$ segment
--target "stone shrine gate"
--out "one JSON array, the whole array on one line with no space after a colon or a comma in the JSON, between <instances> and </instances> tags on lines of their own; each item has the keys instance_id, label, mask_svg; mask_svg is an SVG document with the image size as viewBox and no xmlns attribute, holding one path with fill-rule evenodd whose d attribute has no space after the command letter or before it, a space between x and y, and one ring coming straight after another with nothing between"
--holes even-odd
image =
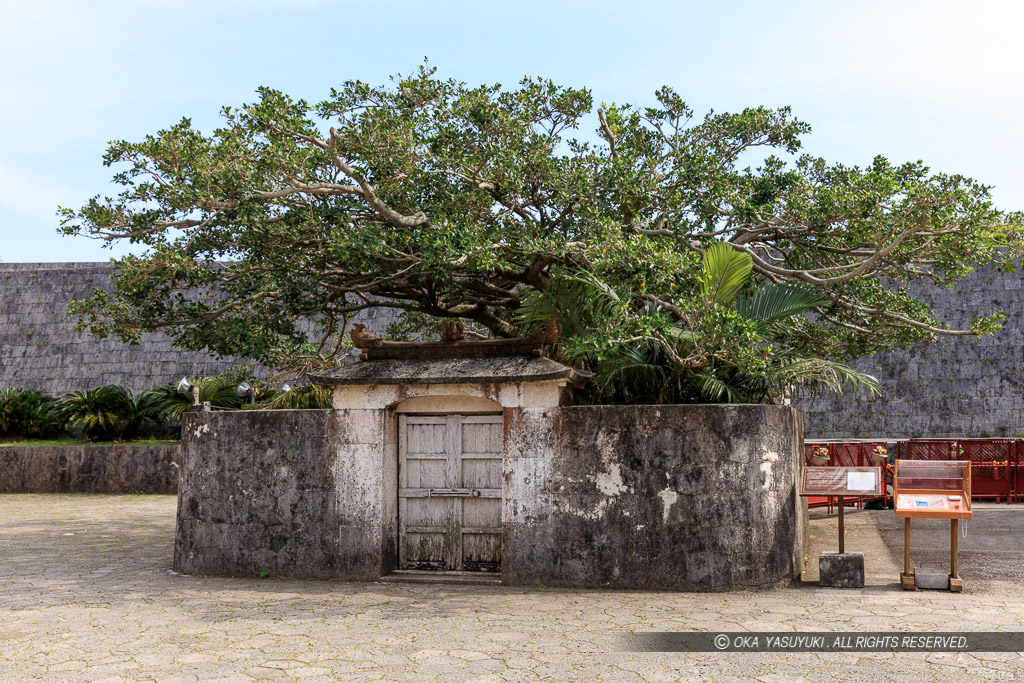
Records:
<instances>
[{"instance_id":1,"label":"stone shrine gate","mask_svg":"<svg viewBox=\"0 0 1024 683\"><path fill-rule=\"evenodd\" d=\"M373 581L389 575L439 571L499 577L503 583L687 590L719 590L783 585L800 575L806 516L795 487L802 458L801 414L789 407L756 405L572 406L572 389L589 376L546 358L544 340L487 342L457 341L405 345L363 338L364 360L313 378L333 390L333 411L230 411L185 414L174 569L185 574L264 575Z\"/></svg>"}]
</instances>

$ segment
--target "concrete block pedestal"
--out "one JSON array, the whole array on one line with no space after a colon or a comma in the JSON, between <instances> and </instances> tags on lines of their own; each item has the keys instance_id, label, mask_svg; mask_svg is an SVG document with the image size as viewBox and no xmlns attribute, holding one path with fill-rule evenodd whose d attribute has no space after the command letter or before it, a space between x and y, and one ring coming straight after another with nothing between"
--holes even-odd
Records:
<instances>
[{"instance_id":1,"label":"concrete block pedestal","mask_svg":"<svg viewBox=\"0 0 1024 683\"><path fill-rule=\"evenodd\" d=\"M823 587L854 588L862 588L864 584L864 558L862 553L852 553L822 552L819 558L819 585Z\"/></svg>"},{"instance_id":2,"label":"concrete block pedestal","mask_svg":"<svg viewBox=\"0 0 1024 683\"><path fill-rule=\"evenodd\" d=\"M943 569L933 568L924 568L918 567L915 572L916 580L916 587L920 589L943 590L948 590L952 592L962 592L963 588L963 584L962 579L958 576L952 576Z\"/></svg>"}]
</instances>

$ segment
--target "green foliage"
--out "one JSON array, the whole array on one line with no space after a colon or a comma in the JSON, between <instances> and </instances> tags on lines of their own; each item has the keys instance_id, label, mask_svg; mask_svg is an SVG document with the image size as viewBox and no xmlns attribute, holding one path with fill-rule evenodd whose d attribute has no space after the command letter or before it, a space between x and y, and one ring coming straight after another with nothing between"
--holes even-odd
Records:
<instances>
[{"instance_id":1,"label":"green foliage","mask_svg":"<svg viewBox=\"0 0 1024 683\"><path fill-rule=\"evenodd\" d=\"M7 442L18 438L55 444L81 442L78 437L59 437L65 429L92 442L120 440L153 441L155 437L143 434L167 434L167 424L180 422L183 413L193 405L192 395L178 394L174 383L151 388L136 395L123 386L113 385L66 393L58 400L34 390L14 389L0 390L0 436ZM286 392L273 386L265 380L252 376L252 366L240 365L215 377L197 377L189 380L200 388L200 402L210 402L212 409L327 409L331 407L331 394L328 389L311 385L302 385ZM256 402L247 403L237 395L237 387L244 380L256 388Z\"/></svg>"},{"instance_id":2,"label":"green foliage","mask_svg":"<svg viewBox=\"0 0 1024 683\"><path fill-rule=\"evenodd\" d=\"M110 440L120 435L124 428L126 422L132 420L136 412L131 391L115 384L92 389L65 393L59 402L58 413L67 426L81 428L82 435L92 440Z\"/></svg>"},{"instance_id":3,"label":"green foliage","mask_svg":"<svg viewBox=\"0 0 1024 683\"><path fill-rule=\"evenodd\" d=\"M703 258L703 273L700 283L700 293L705 304L731 305L749 278L752 268L752 259L745 253L735 250L723 242L716 242L705 250Z\"/></svg>"},{"instance_id":4,"label":"green foliage","mask_svg":"<svg viewBox=\"0 0 1024 683\"><path fill-rule=\"evenodd\" d=\"M810 358L848 359L949 334L978 335L998 330L1001 313L983 310L967 330L951 330L910 293L910 285L927 281L943 287L968 275L976 263L1014 260L1020 254L1021 214L1004 214L992 206L987 186L960 175L935 173L921 162L896 164L879 155L862 168L797 154L809 127L783 106L697 116L671 88L660 88L650 106L610 105L595 111L590 92L527 77L511 90L440 79L424 68L383 88L350 80L315 104L261 87L256 103L223 109L224 124L207 135L185 120L136 142L114 141L104 159L121 189L117 197L96 197L77 210L62 208L62 231L144 246L145 254L121 258L113 289L72 305L84 328L132 342L145 330L166 330L181 347L247 357L280 368L331 366L345 350L345 329L352 315L370 308L394 308L406 317L395 329L407 335L436 329L439 319L462 318L472 332L510 337L543 307L562 307L566 354L626 382L626 367L654 378L653 366L663 367L668 398L691 395L752 396L779 390L736 388L768 367L838 379L833 367L793 363ZM626 401L653 394L628 383L610 392ZM601 143L581 142L575 132L592 123ZM315 321L320 332L311 342L299 320Z\"/></svg>"},{"instance_id":5,"label":"green foliage","mask_svg":"<svg viewBox=\"0 0 1024 683\"><path fill-rule=\"evenodd\" d=\"M701 322L713 321L717 324L690 328L682 316L657 330L649 322L660 314L651 306L631 321L629 310L622 307L622 296L593 277L573 278L527 298L519 320L526 329L534 328L549 316L559 318L567 338L561 347L562 360L571 363L580 361L598 371L596 379L579 397L583 402L608 403L668 403L723 402L734 403L783 402L797 386L806 392L827 391L840 393L845 389L879 392L878 381L841 363L798 354L795 349L780 342L786 330L796 326L792 321L822 305L822 294L801 284L769 285L737 295L747 285L751 270L742 263L747 255L710 250L701 265L702 299L708 310ZM615 339L602 332L625 323L637 333L628 339ZM733 339L731 348L725 340Z\"/></svg>"},{"instance_id":6,"label":"green foliage","mask_svg":"<svg viewBox=\"0 0 1024 683\"><path fill-rule=\"evenodd\" d=\"M83 436L93 441L108 440L118 438L137 439L144 424L163 426L168 416L166 393L159 387L148 389L137 396L130 390L117 384L67 393L59 401L56 412L66 427L80 429Z\"/></svg>"},{"instance_id":7,"label":"green foliage","mask_svg":"<svg viewBox=\"0 0 1024 683\"><path fill-rule=\"evenodd\" d=\"M232 378L216 377L199 377L189 378L190 382L199 388L199 404L209 402L212 408L221 409L241 409L243 401L237 394L237 384ZM158 413L164 421L180 421L184 412L194 405L193 394L178 394L175 383L156 387L151 390Z\"/></svg>"},{"instance_id":8,"label":"green foliage","mask_svg":"<svg viewBox=\"0 0 1024 683\"><path fill-rule=\"evenodd\" d=\"M167 421L167 413L164 398L164 394L157 386L144 391L136 397L130 391L124 390L130 400L129 408L123 418L122 433L125 438L136 438L144 424L148 422L162 427Z\"/></svg>"},{"instance_id":9,"label":"green foliage","mask_svg":"<svg viewBox=\"0 0 1024 683\"><path fill-rule=\"evenodd\" d=\"M759 289L746 292L735 300L735 309L746 317L766 325L770 323L782 321L815 309L827 301L824 294L805 285L795 284L773 284L765 284Z\"/></svg>"},{"instance_id":10,"label":"green foliage","mask_svg":"<svg viewBox=\"0 0 1024 683\"><path fill-rule=\"evenodd\" d=\"M0 434L7 436L17 436L39 438L45 438L59 433L61 422L55 409L56 401L37 390L13 389L0 390Z\"/></svg>"},{"instance_id":11,"label":"green foliage","mask_svg":"<svg viewBox=\"0 0 1024 683\"><path fill-rule=\"evenodd\" d=\"M308 384L293 388L288 391L275 391L269 394L263 402L251 406L256 409L328 409L332 407L331 400L331 391L325 387Z\"/></svg>"}]
</instances>

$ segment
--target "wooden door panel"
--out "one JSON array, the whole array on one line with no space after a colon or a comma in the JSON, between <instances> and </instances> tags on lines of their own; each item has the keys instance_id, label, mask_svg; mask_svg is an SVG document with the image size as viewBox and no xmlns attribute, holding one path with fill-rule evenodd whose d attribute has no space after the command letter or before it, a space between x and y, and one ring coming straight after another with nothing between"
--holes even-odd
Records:
<instances>
[{"instance_id":1,"label":"wooden door panel","mask_svg":"<svg viewBox=\"0 0 1024 683\"><path fill-rule=\"evenodd\" d=\"M448 426L445 422L439 424L433 421L438 418L432 418L432 423L413 422L408 425L407 440L407 452L409 456L422 455L445 455L448 432Z\"/></svg>"},{"instance_id":2,"label":"wooden door panel","mask_svg":"<svg viewBox=\"0 0 1024 683\"><path fill-rule=\"evenodd\" d=\"M469 571L501 572L501 536L492 533L480 534L475 534L464 531L462 535L462 569Z\"/></svg>"},{"instance_id":3,"label":"wooden door panel","mask_svg":"<svg viewBox=\"0 0 1024 683\"><path fill-rule=\"evenodd\" d=\"M501 498L480 498L467 498L461 501L463 507L462 512L462 524L464 528L481 530L488 529L495 531L500 531L501 515Z\"/></svg>"},{"instance_id":4,"label":"wooden door panel","mask_svg":"<svg viewBox=\"0 0 1024 683\"><path fill-rule=\"evenodd\" d=\"M407 500L406 526L410 528L419 527L438 527L445 528L449 525L451 516L451 501L447 499L438 497L417 497L409 496Z\"/></svg>"},{"instance_id":5,"label":"wooden door panel","mask_svg":"<svg viewBox=\"0 0 1024 683\"><path fill-rule=\"evenodd\" d=\"M447 534L441 533L433 533L425 534L406 531L400 552L405 558L401 568L410 569L428 569L443 570L448 569L449 541Z\"/></svg>"},{"instance_id":6,"label":"wooden door panel","mask_svg":"<svg viewBox=\"0 0 1024 683\"><path fill-rule=\"evenodd\" d=\"M462 451L461 470L462 486L473 490L478 495L462 500L462 545L459 561L464 569L480 571L500 571L501 555L501 512L503 424L500 416L476 416L464 420L462 427Z\"/></svg>"},{"instance_id":7,"label":"wooden door panel","mask_svg":"<svg viewBox=\"0 0 1024 683\"><path fill-rule=\"evenodd\" d=\"M448 486L446 476L446 458L418 458L409 455L405 461L404 475L401 488L444 488Z\"/></svg>"},{"instance_id":8,"label":"wooden door panel","mask_svg":"<svg viewBox=\"0 0 1024 683\"><path fill-rule=\"evenodd\" d=\"M496 489L500 491L502 487L502 465L500 460L495 458L485 459L464 459L462 463L463 481L463 486L473 489Z\"/></svg>"},{"instance_id":9,"label":"wooden door panel","mask_svg":"<svg viewBox=\"0 0 1024 683\"><path fill-rule=\"evenodd\" d=\"M404 416L399 417L399 561L402 568L424 568L499 571L501 562L502 416Z\"/></svg>"},{"instance_id":10,"label":"wooden door panel","mask_svg":"<svg viewBox=\"0 0 1024 683\"><path fill-rule=\"evenodd\" d=\"M399 416L399 567L413 569L451 569L452 544L450 529L453 515L452 504L448 499L430 497L429 490L449 487L449 443L452 435L448 419L441 417L425 417Z\"/></svg>"},{"instance_id":11,"label":"wooden door panel","mask_svg":"<svg viewBox=\"0 0 1024 683\"><path fill-rule=\"evenodd\" d=\"M464 454L471 453L488 453L500 455L503 447L502 440L503 432L500 417L498 422L491 421L487 422L478 421L470 422L464 422L462 426L462 450Z\"/></svg>"}]
</instances>

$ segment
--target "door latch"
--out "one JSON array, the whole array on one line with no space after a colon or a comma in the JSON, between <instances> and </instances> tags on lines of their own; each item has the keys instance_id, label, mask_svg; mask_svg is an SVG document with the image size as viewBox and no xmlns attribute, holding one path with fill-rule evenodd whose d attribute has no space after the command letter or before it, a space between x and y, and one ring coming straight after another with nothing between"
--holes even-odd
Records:
<instances>
[{"instance_id":1,"label":"door latch","mask_svg":"<svg viewBox=\"0 0 1024 683\"><path fill-rule=\"evenodd\" d=\"M428 497L438 496L455 497L480 497L480 491L478 490L466 488L432 488L428 490Z\"/></svg>"}]
</instances>

